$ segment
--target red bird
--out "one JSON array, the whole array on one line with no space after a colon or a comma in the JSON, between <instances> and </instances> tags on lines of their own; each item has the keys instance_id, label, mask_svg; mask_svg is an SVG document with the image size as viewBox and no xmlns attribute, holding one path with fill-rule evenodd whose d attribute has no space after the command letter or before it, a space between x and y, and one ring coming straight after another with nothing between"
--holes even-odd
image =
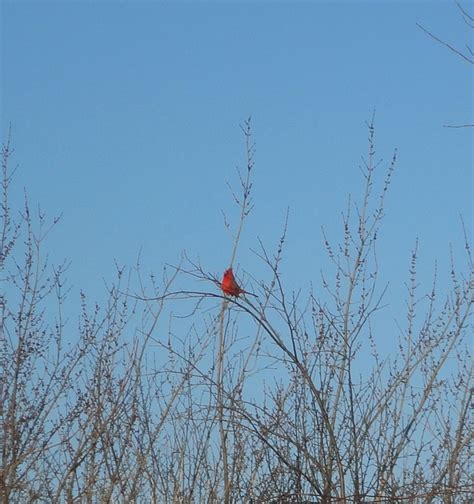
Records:
<instances>
[{"instance_id":1,"label":"red bird","mask_svg":"<svg viewBox=\"0 0 474 504\"><path fill-rule=\"evenodd\" d=\"M255 296L255 294L250 293L240 288L235 279L232 268L228 268L224 273L222 278L221 285L222 290L225 294L237 297L241 294L249 294Z\"/></svg>"}]
</instances>

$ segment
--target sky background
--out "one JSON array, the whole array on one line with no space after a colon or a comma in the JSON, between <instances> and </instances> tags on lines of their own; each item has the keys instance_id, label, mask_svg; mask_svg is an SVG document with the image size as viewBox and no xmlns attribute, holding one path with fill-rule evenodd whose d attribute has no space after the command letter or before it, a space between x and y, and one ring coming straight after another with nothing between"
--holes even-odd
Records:
<instances>
[{"instance_id":1,"label":"sky background","mask_svg":"<svg viewBox=\"0 0 474 504\"><path fill-rule=\"evenodd\" d=\"M45 245L53 261L71 260L68 277L75 303L80 288L99 300L104 298L104 282L113 279L114 263L133 265L141 248L143 270L159 273L165 263L177 264L183 251L200 260L207 271L220 274L230 261L232 237L223 225L222 211L233 225L237 214L226 183L237 188L236 166L245 167L245 144L239 126L251 114L256 146L253 195L255 205L244 230L236 266L259 280L269 273L251 250L258 248L258 237L273 251L281 234L288 207L290 214L282 277L289 289L309 289L310 282L319 283L319 270L328 266L321 237L321 225L335 238L341 238L341 217L349 192L354 199L362 195L363 181L358 167L367 149L367 122L376 108L377 158L384 158L383 169L398 148L398 160L386 207L387 214L378 244L381 280L390 282L386 319L401 318L411 250L419 238L419 277L428 292L435 261L440 269L440 286L447 288L450 243L462 269L462 214L469 234L472 229L472 130L447 128L442 125L472 123L472 73L467 63L420 31L417 22L458 48L469 42L470 34L453 2L155 2L2 2L1 8L1 115L2 141L10 123L18 170L14 180L12 206L20 208L25 187L32 205L40 204L48 216L64 215ZM189 284L189 289L213 290L213 286Z\"/></svg>"}]
</instances>

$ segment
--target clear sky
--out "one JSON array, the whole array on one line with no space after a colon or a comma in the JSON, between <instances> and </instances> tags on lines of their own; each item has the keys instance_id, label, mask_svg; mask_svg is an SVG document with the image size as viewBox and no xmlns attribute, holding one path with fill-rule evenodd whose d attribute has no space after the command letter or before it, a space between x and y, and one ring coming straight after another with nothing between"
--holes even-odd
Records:
<instances>
[{"instance_id":1,"label":"clear sky","mask_svg":"<svg viewBox=\"0 0 474 504\"><path fill-rule=\"evenodd\" d=\"M387 204L387 217L380 238L381 276L392 283L391 307L399 305L415 239L419 237L420 268L427 290L435 259L447 274L450 242L457 252L462 250L461 213L470 232L472 225L472 130L442 128L443 124L472 123L472 73L467 63L420 31L417 22L459 48L470 41L470 33L452 2L62 2L2 2L2 44L1 113L2 138L11 122L18 171L15 180L15 203L20 205L23 190L51 216L63 212L63 218L46 244L54 260L70 258L69 282L100 300L103 296L102 279L111 280L114 260L132 266L141 247L144 270L159 272L165 263L177 263L183 249L192 257L199 256L206 269L219 274L229 262L232 242L223 224L222 211L231 219L236 215L226 183L237 184L236 166L244 166L244 142L238 126L251 114L256 145L253 211L245 229L237 264L258 279L265 270L250 249L258 247L257 236L272 250L281 233L287 207L291 210L283 277L290 288L308 288L310 279L318 283L320 268L326 264L320 229L324 224L331 236L340 236L340 212L345 208L347 194L361 195L362 181L358 166L367 149L365 122L376 108L377 154L387 162L398 147L399 160Z\"/></svg>"}]
</instances>

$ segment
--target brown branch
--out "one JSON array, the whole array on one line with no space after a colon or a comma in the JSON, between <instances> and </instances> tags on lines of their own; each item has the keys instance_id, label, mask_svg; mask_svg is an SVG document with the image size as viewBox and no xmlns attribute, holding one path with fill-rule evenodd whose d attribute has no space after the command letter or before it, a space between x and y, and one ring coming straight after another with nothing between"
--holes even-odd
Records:
<instances>
[{"instance_id":1,"label":"brown branch","mask_svg":"<svg viewBox=\"0 0 474 504\"><path fill-rule=\"evenodd\" d=\"M428 35L436 41L445 46L455 53L457 54L469 63L474 64L474 60L468 57L460 51L455 48L441 39L437 37L418 23L415 24Z\"/></svg>"},{"instance_id":2,"label":"brown branch","mask_svg":"<svg viewBox=\"0 0 474 504\"><path fill-rule=\"evenodd\" d=\"M443 125L444 128L463 128L474 127L474 124L466 124L462 125Z\"/></svg>"}]
</instances>

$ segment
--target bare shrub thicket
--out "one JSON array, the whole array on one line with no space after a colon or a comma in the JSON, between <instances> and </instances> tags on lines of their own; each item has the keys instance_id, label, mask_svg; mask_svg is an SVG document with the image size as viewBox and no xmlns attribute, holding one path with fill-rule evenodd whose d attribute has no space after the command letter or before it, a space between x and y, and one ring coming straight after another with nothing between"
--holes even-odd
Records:
<instances>
[{"instance_id":1,"label":"bare shrub thicket","mask_svg":"<svg viewBox=\"0 0 474 504\"><path fill-rule=\"evenodd\" d=\"M473 265L466 237L466 265L435 273L432 285L420 285L417 276L418 258L416 246L411 253L406 283L406 313L398 315L398 324L382 315L390 294L382 280L375 251L396 156L386 166L376 161L373 124L368 124L368 151L362 167L364 185L360 200L349 204L341 223L341 240L335 244L324 234L323 242L332 265L314 283L314 292L289 292L280 273L287 226L274 252L261 243L254 256L263 280L237 269L240 278L258 297L224 298L218 289L218 278L190 255L181 264L165 269L162 276L145 275L139 263L131 269L119 268L104 303L97 304L82 291L77 314L65 313L67 264L51 265L42 245L51 226L40 212L33 212L26 198L22 209L14 209L9 199L12 177L10 140L2 150L3 190L0 253L1 274L0 337L0 499L1 503L54 502L263 503L379 503L386 502L455 503L472 502L473 492L469 461L473 432L468 409L472 400L472 363L469 348L469 318L473 300ZM244 126L247 160L234 198L240 210L230 262L237 267L242 230L251 211L254 152L249 121ZM438 292L437 278L450 276L450 292ZM201 279L202 290L182 289Z\"/></svg>"}]
</instances>

